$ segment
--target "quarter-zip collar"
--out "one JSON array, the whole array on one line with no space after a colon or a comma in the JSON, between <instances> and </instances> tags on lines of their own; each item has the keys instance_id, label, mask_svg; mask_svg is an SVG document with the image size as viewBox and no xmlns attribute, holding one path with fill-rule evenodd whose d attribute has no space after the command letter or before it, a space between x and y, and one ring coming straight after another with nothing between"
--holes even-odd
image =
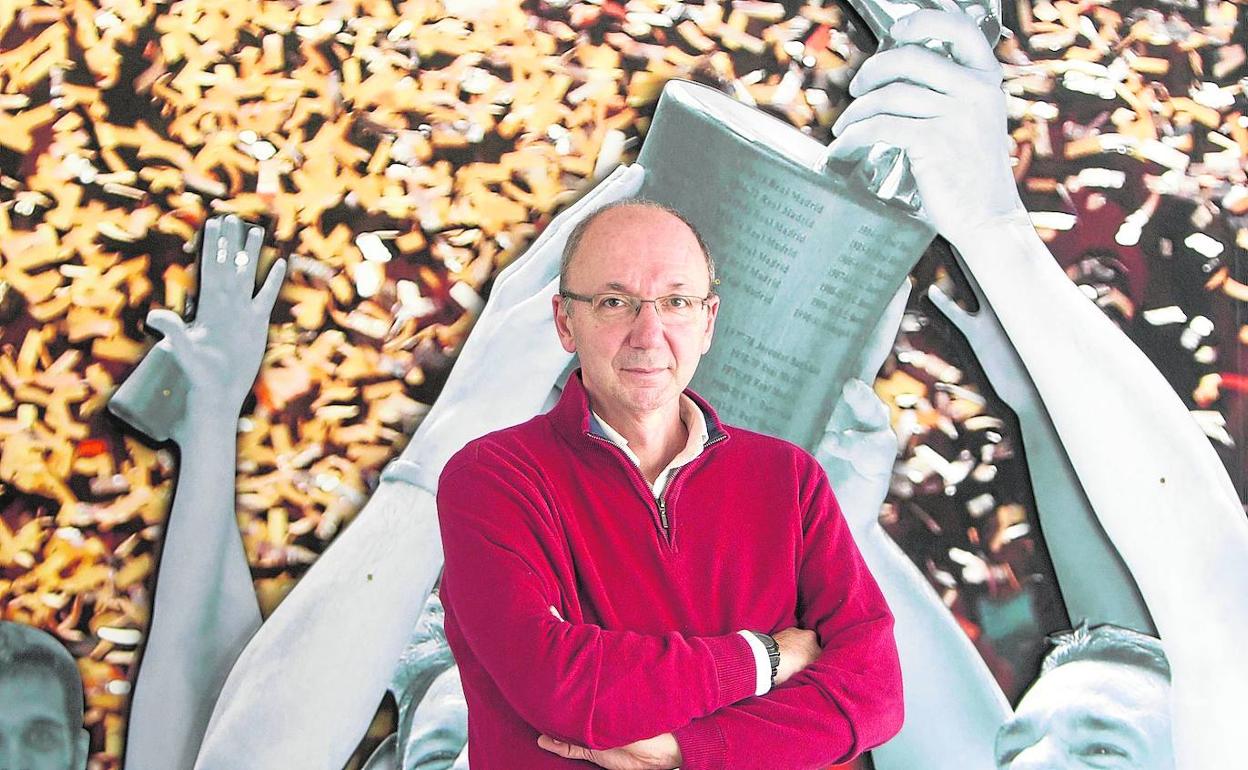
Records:
<instances>
[{"instance_id":1,"label":"quarter-zip collar","mask_svg":"<svg viewBox=\"0 0 1248 770\"><path fill-rule=\"evenodd\" d=\"M656 498L661 497L671 477L675 471L701 454L708 440L705 415L697 405L687 396L682 393L678 397L680 404L680 420L687 435L685 443L680 450L658 474L653 482L646 480ZM591 409L590 431L595 435L609 439L618 446L640 470L641 461L629 446L628 439L617 431L599 415Z\"/></svg>"},{"instance_id":2,"label":"quarter-zip collar","mask_svg":"<svg viewBox=\"0 0 1248 770\"><path fill-rule=\"evenodd\" d=\"M568 378L562 394L557 404L547 413L547 417L557 432L574 445L581 445L586 437L592 435L590 421L591 417L587 393L584 388L581 376L581 371L578 367ZM729 439L730 435L719 419L713 407L694 391L687 387L683 392L701 409L706 419L707 435L706 449Z\"/></svg>"}]
</instances>

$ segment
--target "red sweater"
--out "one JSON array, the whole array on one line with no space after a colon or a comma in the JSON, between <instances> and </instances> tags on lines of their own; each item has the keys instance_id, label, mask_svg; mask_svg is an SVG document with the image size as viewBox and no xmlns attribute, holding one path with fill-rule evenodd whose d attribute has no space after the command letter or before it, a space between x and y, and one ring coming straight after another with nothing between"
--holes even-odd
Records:
<instances>
[{"instance_id":1,"label":"red sweater","mask_svg":"<svg viewBox=\"0 0 1248 770\"><path fill-rule=\"evenodd\" d=\"M707 415L710 438L703 453L676 472L664 495L666 530L657 504L638 468L609 440L590 434L588 401L578 372L571 377L559 402L549 413L471 442L447 463L436 495L446 563L441 586L447 638L460 670L469 712L469 762L474 770L591 767L547 752L536 745L539 732L589 748L610 748L673 731L683 754L682 770L765 768L771 770L825 767L878 745L899 731L902 719L901 678L889 609L858 551L822 470L810 455L788 442L721 423L703 399L686 390ZM816 630L824 652L816 662L761 698L754 696L756 663L738 628L775 633L793 625Z\"/></svg>"}]
</instances>

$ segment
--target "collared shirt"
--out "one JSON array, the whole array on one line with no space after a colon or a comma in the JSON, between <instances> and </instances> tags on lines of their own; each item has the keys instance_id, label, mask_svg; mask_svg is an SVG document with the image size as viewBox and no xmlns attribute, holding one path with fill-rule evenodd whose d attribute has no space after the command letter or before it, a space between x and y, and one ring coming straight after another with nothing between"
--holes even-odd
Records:
<instances>
[{"instance_id":1,"label":"collared shirt","mask_svg":"<svg viewBox=\"0 0 1248 770\"><path fill-rule=\"evenodd\" d=\"M686 395L682 393L679 398L680 418L687 431L688 438L684 447L658 475L653 483L646 481L656 499L661 497L671 476L679 468L700 455L709 437L705 416L700 408ZM596 434L608 439L620 447L634 464L641 468L640 460L628 445L628 440L595 412L591 410L590 430Z\"/></svg>"}]
</instances>

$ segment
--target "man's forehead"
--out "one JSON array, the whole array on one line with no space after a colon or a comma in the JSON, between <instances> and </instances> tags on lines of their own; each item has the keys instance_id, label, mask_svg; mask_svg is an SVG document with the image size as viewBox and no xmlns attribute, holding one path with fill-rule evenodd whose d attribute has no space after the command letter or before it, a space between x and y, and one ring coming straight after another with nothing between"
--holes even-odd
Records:
<instances>
[{"instance_id":1,"label":"man's forehead","mask_svg":"<svg viewBox=\"0 0 1248 770\"><path fill-rule=\"evenodd\" d=\"M10 716L19 715L27 719L39 717L53 720L59 723L65 723L65 696L60 682L53 674L38 668L21 667L4 673L0 678L0 712Z\"/></svg>"},{"instance_id":2,"label":"man's forehead","mask_svg":"<svg viewBox=\"0 0 1248 770\"><path fill-rule=\"evenodd\" d=\"M1075 661L1058 667L1043 675L1023 697L1015 717L1002 728L1002 734L1038 728L1047 718L1060 715L1081 727L1092 729L1107 729L1117 721L1134 722L1164 718L1167 713L1168 683L1159 675L1132 665L1102 661Z\"/></svg>"},{"instance_id":3,"label":"man's forehead","mask_svg":"<svg viewBox=\"0 0 1248 770\"><path fill-rule=\"evenodd\" d=\"M644 205L630 204L610 209L598 215L589 225L578 245L567 269L567 275L580 292L617 292L647 296L674 294L705 295L709 290L710 269L707 258L696 234L678 217L662 209Z\"/></svg>"}]
</instances>

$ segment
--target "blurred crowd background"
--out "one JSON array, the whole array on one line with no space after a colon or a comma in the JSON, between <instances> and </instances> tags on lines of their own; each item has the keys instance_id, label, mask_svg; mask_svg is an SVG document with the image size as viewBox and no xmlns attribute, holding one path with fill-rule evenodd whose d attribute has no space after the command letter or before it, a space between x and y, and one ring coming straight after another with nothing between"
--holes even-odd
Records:
<instances>
[{"instance_id":1,"label":"blurred crowd background","mask_svg":"<svg viewBox=\"0 0 1248 770\"><path fill-rule=\"evenodd\" d=\"M264 265L287 256L292 268L275 310L264 368L240 421L237 514L263 607L269 612L354 515L437 394L497 274L560 209L616 164L635 158L662 85L673 77L705 82L829 142L829 127L847 102L846 85L874 43L832 2L740 0L701 4L661 0L238 1L0 0L0 616L49 630L75 653L86 685L93 770L119 767L130 674L147 620L153 556L176 476L173 452L123 428L102 406L152 342L141 321L153 306L193 312L195 233L210 214L229 211L267 227ZM1237 2L1007 2L1002 15L1012 34L997 47L1005 66L1016 177L1037 227L1068 274L1155 362L1201 424L1243 496L1248 282L1241 250L1248 242L1246 39ZM949 254L938 242L914 270L916 286L894 354L876 382L906 443L881 521L941 594L1011 697L1033 678L1047 633L1067 625L1034 513L1017 423L992 392L966 343L923 296L934 282L970 300ZM398 709L382 707L367 744L395 730Z\"/></svg>"}]
</instances>

